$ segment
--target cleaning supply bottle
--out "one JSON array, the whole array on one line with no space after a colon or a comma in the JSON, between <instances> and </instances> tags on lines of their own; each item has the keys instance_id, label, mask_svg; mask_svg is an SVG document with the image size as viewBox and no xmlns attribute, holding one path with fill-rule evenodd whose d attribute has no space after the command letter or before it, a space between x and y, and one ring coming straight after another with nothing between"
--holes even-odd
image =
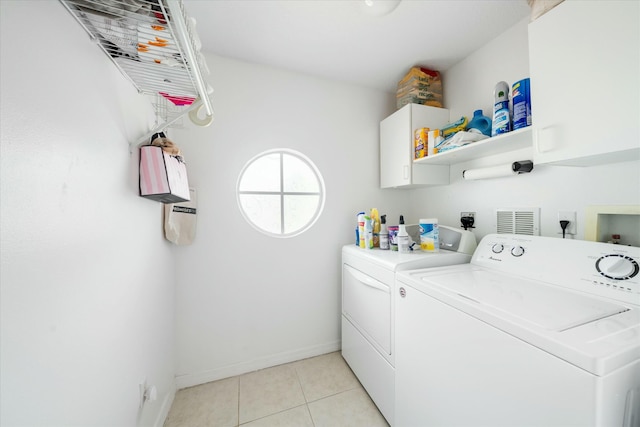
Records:
<instances>
[{"instance_id":1,"label":"cleaning supply bottle","mask_svg":"<svg viewBox=\"0 0 640 427\"><path fill-rule=\"evenodd\" d=\"M365 232L364 228L365 226L365 213L363 212L359 212L357 216L358 224L358 243L359 247L364 248L365 246L364 236Z\"/></svg>"},{"instance_id":2,"label":"cleaning supply bottle","mask_svg":"<svg viewBox=\"0 0 640 427\"><path fill-rule=\"evenodd\" d=\"M502 81L496 85L494 92L494 105L492 129L491 136L494 136L506 133L511 131L511 120L509 108L509 86L506 82Z\"/></svg>"},{"instance_id":3,"label":"cleaning supply bottle","mask_svg":"<svg viewBox=\"0 0 640 427\"><path fill-rule=\"evenodd\" d=\"M441 130L437 129L433 129L435 130L429 132L428 137L427 157L438 153L438 147L444 140Z\"/></svg>"},{"instance_id":4,"label":"cleaning supply bottle","mask_svg":"<svg viewBox=\"0 0 640 427\"><path fill-rule=\"evenodd\" d=\"M531 126L532 122L531 111L530 84L530 80L528 77L513 84L512 89L513 119L513 131L524 127Z\"/></svg>"},{"instance_id":5,"label":"cleaning supply bottle","mask_svg":"<svg viewBox=\"0 0 640 427\"><path fill-rule=\"evenodd\" d=\"M409 236L406 230L403 215L400 215L399 222L399 228L397 236L398 250L400 252L409 252Z\"/></svg>"},{"instance_id":6,"label":"cleaning supply bottle","mask_svg":"<svg viewBox=\"0 0 640 427\"><path fill-rule=\"evenodd\" d=\"M364 233L364 244L366 249L373 249L373 233L372 218L368 216L365 216Z\"/></svg>"},{"instance_id":7,"label":"cleaning supply bottle","mask_svg":"<svg viewBox=\"0 0 640 427\"><path fill-rule=\"evenodd\" d=\"M381 223L380 227L379 240L379 248L382 250L388 250L390 249L389 240L389 236L387 227L386 222L386 215L382 215L380 218Z\"/></svg>"},{"instance_id":8,"label":"cleaning supply bottle","mask_svg":"<svg viewBox=\"0 0 640 427\"><path fill-rule=\"evenodd\" d=\"M372 221L373 233L373 245L374 249L379 247L380 222L380 217L377 209L372 207L370 216Z\"/></svg>"},{"instance_id":9,"label":"cleaning supply bottle","mask_svg":"<svg viewBox=\"0 0 640 427\"><path fill-rule=\"evenodd\" d=\"M475 110L472 120L469 122L468 127L469 130L474 129L489 137L491 136L492 128L492 122L490 118L483 115L483 110Z\"/></svg>"}]
</instances>

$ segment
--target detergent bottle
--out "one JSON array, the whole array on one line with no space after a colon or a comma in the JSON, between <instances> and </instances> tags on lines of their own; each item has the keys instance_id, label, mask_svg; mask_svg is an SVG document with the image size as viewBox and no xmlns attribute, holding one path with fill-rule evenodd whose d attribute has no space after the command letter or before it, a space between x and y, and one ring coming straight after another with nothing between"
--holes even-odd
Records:
<instances>
[{"instance_id":1,"label":"detergent bottle","mask_svg":"<svg viewBox=\"0 0 640 427\"><path fill-rule=\"evenodd\" d=\"M483 115L483 110L479 109L474 111L473 119L469 122L468 127L469 130L474 129L489 137L491 136L492 128L492 122L490 118Z\"/></svg>"}]
</instances>

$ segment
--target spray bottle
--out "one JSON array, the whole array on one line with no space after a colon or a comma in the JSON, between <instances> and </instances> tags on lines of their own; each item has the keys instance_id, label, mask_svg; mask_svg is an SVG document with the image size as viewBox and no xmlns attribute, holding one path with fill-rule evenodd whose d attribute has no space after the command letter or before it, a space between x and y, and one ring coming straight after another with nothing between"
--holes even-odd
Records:
<instances>
[{"instance_id":1,"label":"spray bottle","mask_svg":"<svg viewBox=\"0 0 640 427\"><path fill-rule=\"evenodd\" d=\"M364 229L365 227L364 238L364 244L366 249L373 249L374 245L373 244L373 231L372 218L368 216L365 216L365 222Z\"/></svg>"},{"instance_id":2,"label":"spray bottle","mask_svg":"<svg viewBox=\"0 0 640 427\"><path fill-rule=\"evenodd\" d=\"M511 120L509 108L509 86L506 82L502 81L496 85L494 92L494 106L492 128L491 136L499 135L511 131Z\"/></svg>"},{"instance_id":3,"label":"spray bottle","mask_svg":"<svg viewBox=\"0 0 640 427\"><path fill-rule=\"evenodd\" d=\"M379 236L379 246L381 250L388 250L390 249L389 242L389 236L387 227L386 222L386 215L382 215L380 218L381 222L381 226Z\"/></svg>"},{"instance_id":4,"label":"spray bottle","mask_svg":"<svg viewBox=\"0 0 640 427\"><path fill-rule=\"evenodd\" d=\"M397 235L398 249L399 252L409 252L409 236L406 230L403 215L400 215L399 222L399 230Z\"/></svg>"}]
</instances>

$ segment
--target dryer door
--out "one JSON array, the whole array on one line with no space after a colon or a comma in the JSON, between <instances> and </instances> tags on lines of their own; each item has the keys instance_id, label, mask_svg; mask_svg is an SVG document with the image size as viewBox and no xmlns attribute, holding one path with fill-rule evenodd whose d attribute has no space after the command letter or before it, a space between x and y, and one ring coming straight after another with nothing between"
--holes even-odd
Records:
<instances>
[{"instance_id":1,"label":"dryer door","mask_svg":"<svg viewBox=\"0 0 640 427\"><path fill-rule=\"evenodd\" d=\"M344 264L343 269L343 313L374 346L382 353L391 354L391 291L389 286L358 270Z\"/></svg>"}]
</instances>

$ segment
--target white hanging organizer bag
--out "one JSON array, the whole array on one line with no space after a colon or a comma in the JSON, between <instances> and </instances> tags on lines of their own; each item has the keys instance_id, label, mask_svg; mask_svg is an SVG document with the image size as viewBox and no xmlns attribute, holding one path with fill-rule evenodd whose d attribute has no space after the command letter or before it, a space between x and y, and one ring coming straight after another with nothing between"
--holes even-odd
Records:
<instances>
[{"instance_id":1,"label":"white hanging organizer bag","mask_svg":"<svg viewBox=\"0 0 640 427\"><path fill-rule=\"evenodd\" d=\"M195 188L190 188L190 201L171 204L165 204L164 211L164 227L166 239L177 245L188 245L192 243L195 237L196 227L197 201Z\"/></svg>"}]
</instances>

